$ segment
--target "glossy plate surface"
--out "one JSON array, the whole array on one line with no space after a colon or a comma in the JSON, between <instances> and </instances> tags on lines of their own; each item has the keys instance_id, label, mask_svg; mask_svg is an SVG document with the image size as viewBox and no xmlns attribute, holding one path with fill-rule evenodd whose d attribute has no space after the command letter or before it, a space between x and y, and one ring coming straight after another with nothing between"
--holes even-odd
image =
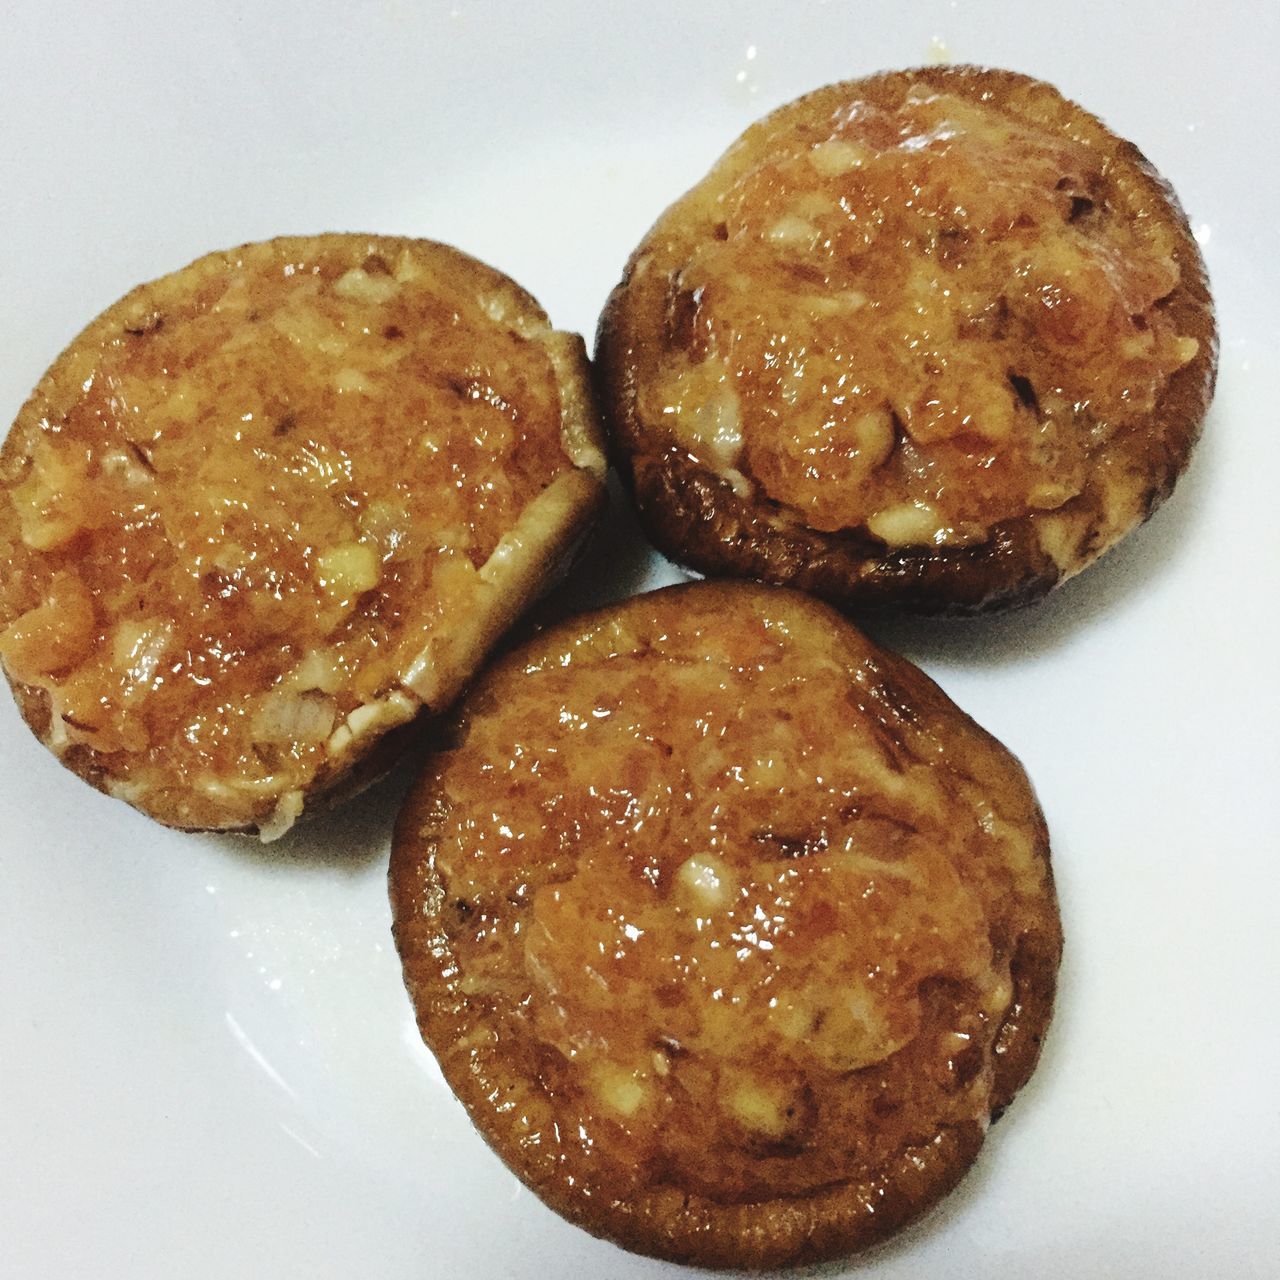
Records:
<instances>
[{"instance_id":1,"label":"glossy plate surface","mask_svg":"<svg viewBox=\"0 0 1280 1280\"><path fill-rule=\"evenodd\" d=\"M1280 189L1268 134L1280 9L1143 2L1034 8L1021 3L549 4L353 2L85 5L53 0L9 12L0 46L0 415L6 426L45 367L86 321L129 288L216 248L277 234L356 229L442 238L502 268L537 295L558 325L588 332L632 245L752 118L823 82L945 58L1007 66L1050 80L1140 145L1178 189L1210 264L1223 340L1218 397L1193 467L1165 509L1105 561L1033 612L973 624L877 627L1025 761L1049 818L1068 943L1056 1022L1041 1068L957 1194L877 1255L821 1274L1236 1277L1274 1275L1280 1178L1278 897L1276 602L1280 284L1273 225ZM244 840L171 834L77 782L35 743L6 699L0 713L0 1270L16 1277L642 1277L679 1270L627 1255L564 1224L522 1189L476 1137L417 1037L390 938L384 866L401 777L266 851ZM676 579L616 514L557 610Z\"/></svg>"}]
</instances>

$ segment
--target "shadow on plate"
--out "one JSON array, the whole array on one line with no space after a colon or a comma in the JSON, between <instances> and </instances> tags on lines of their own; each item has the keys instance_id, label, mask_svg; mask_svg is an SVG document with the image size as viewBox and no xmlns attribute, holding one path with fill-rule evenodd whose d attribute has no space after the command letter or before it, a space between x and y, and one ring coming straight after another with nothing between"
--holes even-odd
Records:
<instances>
[{"instance_id":1,"label":"shadow on plate","mask_svg":"<svg viewBox=\"0 0 1280 1280\"><path fill-rule=\"evenodd\" d=\"M589 535L579 558L565 578L540 602L531 615L535 626L541 627L578 613L598 608L613 601L625 599L680 576L680 571L666 562L644 536L640 528L632 501L615 473L611 471L608 484L609 504L598 525Z\"/></svg>"},{"instance_id":2,"label":"shadow on plate","mask_svg":"<svg viewBox=\"0 0 1280 1280\"><path fill-rule=\"evenodd\" d=\"M284 866L320 867L362 876L374 862L387 859L394 824L404 798L421 768L425 749L421 746L410 749L390 773L348 801L330 809L319 809L276 841L265 844L252 837L213 834L205 836L228 855L256 862Z\"/></svg>"},{"instance_id":3,"label":"shadow on plate","mask_svg":"<svg viewBox=\"0 0 1280 1280\"><path fill-rule=\"evenodd\" d=\"M1001 615L969 619L890 617L853 619L880 643L920 663L991 664L1034 659L1057 648L1105 614L1115 614L1139 604L1143 593L1170 576L1190 552L1218 461L1218 425L1213 411L1192 464L1162 508L1096 563L1038 603ZM663 559L642 534L630 496L612 472L609 481L610 505L571 572L512 632L511 645L555 621L692 575Z\"/></svg>"},{"instance_id":4,"label":"shadow on plate","mask_svg":"<svg viewBox=\"0 0 1280 1280\"><path fill-rule=\"evenodd\" d=\"M1058 648L1106 614L1118 614L1139 605L1143 594L1170 577L1192 551L1218 461L1217 429L1211 420L1192 465L1166 503L1146 522L1080 575L1053 591L1045 600L1010 613L970 619L875 618L858 621L876 641L918 663L943 662L954 665L989 665L1035 659Z\"/></svg>"}]
</instances>

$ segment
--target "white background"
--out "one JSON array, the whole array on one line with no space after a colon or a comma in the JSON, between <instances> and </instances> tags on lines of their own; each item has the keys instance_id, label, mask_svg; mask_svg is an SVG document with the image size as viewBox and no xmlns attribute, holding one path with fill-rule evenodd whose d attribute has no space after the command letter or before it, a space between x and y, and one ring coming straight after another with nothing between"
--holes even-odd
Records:
<instances>
[{"instance_id":1,"label":"white background","mask_svg":"<svg viewBox=\"0 0 1280 1280\"><path fill-rule=\"evenodd\" d=\"M871 1259L821 1271L894 1277L1267 1277L1280 1269L1279 949L1275 627L1280 483L1274 70L1280 58L1280 6L1185 3L685 3L201 3L32 2L6 6L0 41L0 420L9 421L46 365L89 318L133 285L216 248L287 232L380 230L445 239L499 266L535 292L560 326L588 332L634 241L745 125L772 106L828 81L941 57L1009 66L1049 79L1140 145L1178 188L1209 260L1223 334L1219 394L1192 470L1164 511L1100 565L1036 610L998 621L879 627L1026 762L1050 820L1068 944L1056 1021L1039 1074L992 1136L973 1174L937 1212ZM265 851L246 841L170 834L78 783L33 741L10 705L0 708L0 1275L19 1277L636 1277L677 1270L626 1255L562 1223L516 1183L472 1131L416 1037L391 944L384 881L389 829L403 777ZM578 598L601 598L674 576L635 548L626 519L614 518L577 586Z\"/></svg>"}]
</instances>

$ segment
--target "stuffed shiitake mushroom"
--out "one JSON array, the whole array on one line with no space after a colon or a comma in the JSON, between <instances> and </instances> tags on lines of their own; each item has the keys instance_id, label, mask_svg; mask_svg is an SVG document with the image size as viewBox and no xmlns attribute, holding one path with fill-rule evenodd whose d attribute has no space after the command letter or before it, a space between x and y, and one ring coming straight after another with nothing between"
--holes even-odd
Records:
<instances>
[{"instance_id":1,"label":"stuffed shiitake mushroom","mask_svg":"<svg viewBox=\"0 0 1280 1280\"><path fill-rule=\"evenodd\" d=\"M129 293L81 332L37 386L0 452L0 660L28 724L67 766L94 785L173 827L282 834L312 801L350 791L385 767L422 713L442 709L588 523L602 500L603 460L580 337L554 331L535 301L503 275L447 246L423 240L339 234L273 240L211 255Z\"/></svg>"},{"instance_id":2,"label":"stuffed shiitake mushroom","mask_svg":"<svg viewBox=\"0 0 1280 1280\"><path fill-rule=\"evenodd\" d=\"M896 72L828 87L785 106L747 130L699 184L665 212L634 253L602 316L596 355L616 452L648 533L663 552L707 574L742 575L802 588L854 609L968 614L1031 601L1087 566L1156 508L1186 465L1213 390L1217 341L1203 261L1173 192L1138 151L1047 84L1008 72L962 67Z\"/></svg>"},{"instance_id":3,"label":"stuffed shiitake mushroom","mask_svg":"<svg viewBox=\"0 0 1280 1280\"><path fill-rule=\"evenodd\" d=\"M667 589L559 624L504 658L473 686L398 820L390 870L395 936L423 1037L486 1140L547 1203L579 1225L639 1252L710 1266L770 1266L842 1255L881 1241L940 1199L971 1166L989 1125L1032 1073L1051 1013L1061 942L1045 824L1022 767L910 664L877 648L830 607L797 592L723 581Z\"/></svg>"}]
</instances>

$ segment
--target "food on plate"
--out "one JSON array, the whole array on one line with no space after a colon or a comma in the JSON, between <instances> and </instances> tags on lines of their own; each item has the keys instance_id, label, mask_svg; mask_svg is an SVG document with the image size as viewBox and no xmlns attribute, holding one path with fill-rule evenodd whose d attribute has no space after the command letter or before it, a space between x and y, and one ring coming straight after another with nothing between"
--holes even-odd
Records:
<instances>
[{"instance_id":1,"label":"food on plate","mask_svg":"<svg viewBox=\"0 0 1280 1280\"><path fill-rule=\"evenodd\" d=\"M54 363L19 414L0 455L0 659L27 723L64 764L97 787L173 827L283 833L313 801L353 790L387 766L423 713L443 709L588 524L603 499L603 460L581 338L553 330L537 302L503 275L448 246L418 239L335 234L285 238L216 253L133 291L92 322Z\"/></svg>"},{"instance_id":2,"label":"food on plate","mask_svg":"<svg viewBox=\"0 0 1280 1280\"><path fill-rule=\"evenodd\" d=\"M1203 261L1174 193L1140 152L1047 84L1010 72L951 66L891 73L827 87L783 107L747 130L700 183L665 212L635 251L601 318L597 350L606 419L646 531L663 552L707 574L741 575L796 586L848 607L944 614L993 610L1034 600L1091 563L1160 505L1187 463L1212 394L1218 341Z\"/></svg>"},{"instance_id":3,"label":"food on plate","mask_svg":"<svg viewBox=\"0 0 1280 1280\"><path fill-rule=\"evenodd\" d=\"M1044 821L1022 767L911 664L879 649L829 607L801 593L724 581L668 588L557 625L498 662L467 693L397 822L390 870L395 936L422 1035L486 1140L548 1204L581 1226L642 1253L711 1266L770 1266L842 1255L881 1240L934 1204L971 1166L988 1126L1032 1073L1051 1013L1061 941Z\"/></svg>"}]
</instances>

